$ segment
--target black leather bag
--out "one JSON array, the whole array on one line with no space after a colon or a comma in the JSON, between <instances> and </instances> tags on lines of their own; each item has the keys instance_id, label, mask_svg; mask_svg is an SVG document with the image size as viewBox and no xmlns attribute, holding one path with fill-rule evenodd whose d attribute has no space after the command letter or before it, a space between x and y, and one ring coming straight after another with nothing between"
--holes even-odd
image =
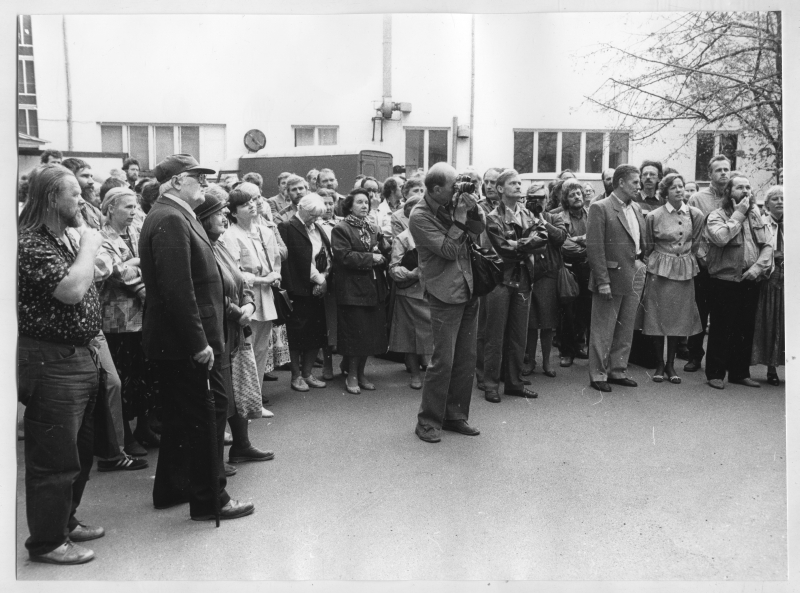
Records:
<instances>
[{"instance_id":1,"label":"black leather bag","mask_svg":"<svg viewBox=\"0 0 800 593\"><path fill-rule=\"evenodd\" d=\"M401 260L400 265L407 270L412 271L418 268L418 254L416 248L414 248L406 251ZM412 279L401 281L394 281L398 289L403 289L408 288L419 282L419 278L412 278Z\"/></svg>"},{"instance_id":2,"label":"black leather bag","mask_svg":"<svg viewBox=\"0 0 800 593\"><path fill-rule=\"evenodd\" d=\"M280 289L273 287L272 289L273 301L276 311L277 318L272 322L274 327L284 325L293 314L293 304L286 290Z\"/></svg>"},{"instance_id":3,"label":"black leather bag","mask_svg":"<svg viewBox=\"0 0 800 593\"><path fill-rule=\"evenodd\" d=\"M470 237L468 244L473 280L473 296L484 296L493 290L497 285L501 283L503 278L502 259L491 250L479 247Z\"/></svg>"}]
</instances>

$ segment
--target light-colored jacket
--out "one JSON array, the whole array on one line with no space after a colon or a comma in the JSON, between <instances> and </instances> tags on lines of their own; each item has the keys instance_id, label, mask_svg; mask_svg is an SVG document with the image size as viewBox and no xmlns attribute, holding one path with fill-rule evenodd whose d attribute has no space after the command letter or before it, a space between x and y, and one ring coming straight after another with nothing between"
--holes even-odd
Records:
<instances>
[{"instance_id":1,"label":"light-colored jacket","mask_svg":"<svg viewBox=\"0 0 800 593\"><path fill-rule=\"evenodd\" d=\"M400 282L416 279L415 283L405 288L396 287L396 294L410 298L424 299L424 281L421 275L419 266L413 270L409 270L401 265L401 261L406 253L416 247L413 238L407 228L393 239L391 259L389 266L389 273L393 280Z\"/></svg>"},{"instance_id":2,"label":"light-colored jacket","mask_svg":"<svg viewBox=\"0 0 800 593\"><path fill-rule=\"evenodd\" d=\"M121 333L138 332L142 330L142 314L145 297L145 290L140 267L124 263L139 256L138 249L139 233L133 225L129 226L128 231L133 251L110 225L106 224L100 229L104 239L95 260L94 280L97 284L102 310L103 331L107 333Z\"/></svg>"},{"instance_id":3,"label":"light-colored jacket","mask_svg":"<svg viewBox=\"0 0 800 593\"><path fill-rule=\"evenodd\" d=\"M745 271L753 268L759 279L768 275L773 265L773 250L770 226L763 219L754 206L746 216L735 209L730 215L721 207L708 215L705 232L709 245L706 260L710 277L729 281L740 282ZM756 254L753 262L746 261L746 251L749 247Z\"/></svg>"},{"instance_id":4,"label":"light-colored jacket","mask_svg":"<svg viewBox=\"0 0 800 593\"><path fill-rule=\"evenodd\" d=\"M248 287L253 289L256 308L253 319L259 321L270 321L277 318L271 286L254 284L255 278L267 276L271 271L281 274L281 254L275 235L271 228L254 223L251 228L256 238L251 237L244 229L237 224L232 224L220 239L241 270L244 280Z\"/></svg>"}]
</instances>

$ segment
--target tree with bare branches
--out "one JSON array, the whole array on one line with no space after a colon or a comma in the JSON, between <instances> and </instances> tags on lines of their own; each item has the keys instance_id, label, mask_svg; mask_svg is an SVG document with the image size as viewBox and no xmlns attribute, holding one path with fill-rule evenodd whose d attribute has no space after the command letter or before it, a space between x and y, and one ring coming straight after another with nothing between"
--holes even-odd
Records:
<instances>
[{"instance_id":1,"label":"tree with bare branches","mask_svg":"<svg viewBox=\"0 0 800 593\"><path fill-rule=\"evenodd\" d=\"M782 115L782 71L781 12L695 12L664 15L665 25L638 42L622 47L607 43L600 49L614 66L614 71L628 74L611 77L587 99L604 111L617 114L620 126L630 129L635 139L642 140L653 137L672 124L688 125L687 143L701 131L736 130L751 142L748 156L755 159L761 166L775 170L783 166Z\"/></svg>"}]
</instances>

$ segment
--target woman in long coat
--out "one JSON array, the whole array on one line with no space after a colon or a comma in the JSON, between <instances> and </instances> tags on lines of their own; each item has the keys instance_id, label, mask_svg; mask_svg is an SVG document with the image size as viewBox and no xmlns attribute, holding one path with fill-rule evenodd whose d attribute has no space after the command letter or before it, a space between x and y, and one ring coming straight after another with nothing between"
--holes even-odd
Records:
<instances>
[{"instance_id":1,"label":"woman in long coat","mask_svg":"<svg viewBox=\"0 0 800 593\"><path fill-rule=\"evenodd\" d=\"M345 357L347 372L346 387L349 393L357 394L362 389L374 391L375 387L364 374L367 356L385 353L388 349L385 306L387 287L385 272L387 247L379 230L373 226L368 217L370 209L370 193L365 189L352 190L343 203L342 210L346 218L333 229L331 241L334 259L335 288L338 307L338 352Z\"/></svg>"}]
</instances>

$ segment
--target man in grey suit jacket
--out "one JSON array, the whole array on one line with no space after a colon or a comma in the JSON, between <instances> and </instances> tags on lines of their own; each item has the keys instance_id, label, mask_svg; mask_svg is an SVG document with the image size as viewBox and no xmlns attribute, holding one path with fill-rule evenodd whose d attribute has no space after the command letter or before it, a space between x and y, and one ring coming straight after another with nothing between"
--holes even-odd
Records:
<instances>
[{"instance_id":1,"label":"man in grey suit jacket","mask_svg":"<svg viewBox=\"0 0 800 593\"><path fill-rule=\"evenodd\" d=\"M423 441L433 443L441 441L441 430L448 430L470 436L478 435L479 431L467 423L472 389L472 375L475 369L478 298L473 295L473 283L467 233L472 233L473 239L485 229L485 214L477 203L477 195L464 193L454 197L455 169L446 163L436 163L428 172L425 179L426 194L410 214L409 230L416 244L421 272L425 283L427 297L430 308L434 339L432 362L426 373L415 434Z\"/></svg>"},{"instance_id":2,"label":"man in grey suit jacket","mask_svg":"<svg viewBox=\"0 0 800 593\"><path fill-rule=\"evenodd\" d=\"M636 382L626 375L633 334L635 318L645 280L646 267L642 261L645 250L645 232L644 219L640 208L633 200L639 193L639 170L631 165L621 165L614 171L613 182L614 190L611 195L590 205L587 229L587 252L590 269L589 288L593 293L589 353L590 386L600 391L608 392L612 390L610 383L633 387L637 386Z\"/></svg>"}]
</instances>

